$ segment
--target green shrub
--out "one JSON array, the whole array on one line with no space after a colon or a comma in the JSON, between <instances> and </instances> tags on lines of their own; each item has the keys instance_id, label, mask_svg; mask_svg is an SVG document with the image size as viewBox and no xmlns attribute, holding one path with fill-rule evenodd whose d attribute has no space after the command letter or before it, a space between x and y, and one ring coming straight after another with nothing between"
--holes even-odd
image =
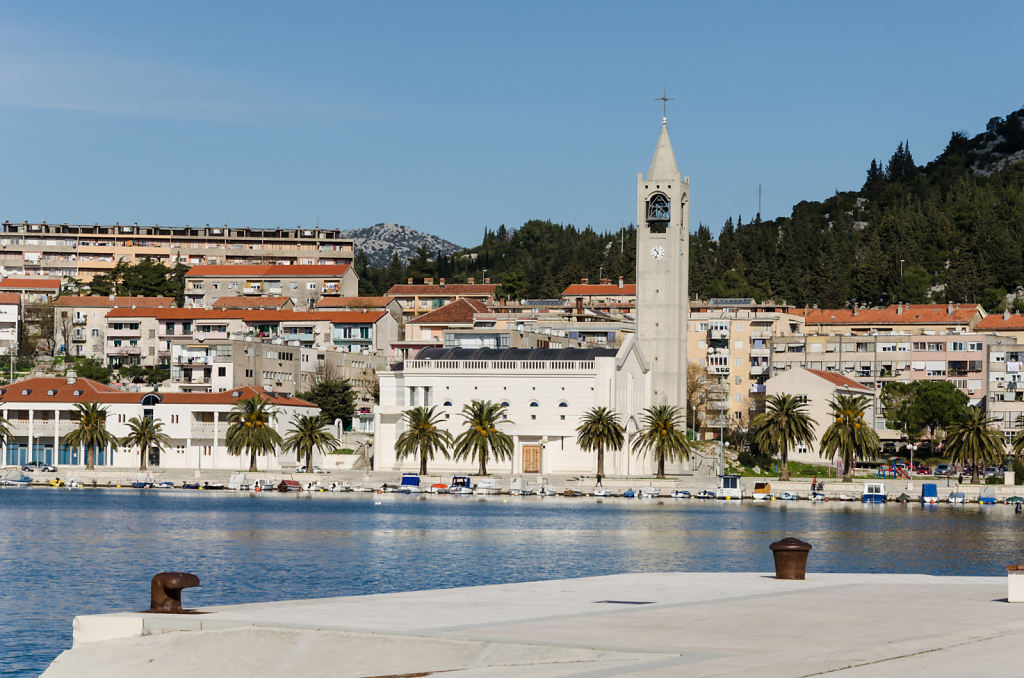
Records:
<instances>
[{"instance_id":1,"label":"green shrub","mask_svg":"<svg viewBox=\"0 0 1024 678\"><path fill-rule=\"evenodd\" d=\"M1015 456L1012 463L1012 470L1015 475L1015 484L1020 485L1024 484L1024 459Z\"/></svg>"},{"instance_id":2,"label":"green shrub","mask_svg":"<svg viewBox=\"0 0 1024 678\"><path fill-rule=\"evenodd\" d=\"M1000 485L1004 484L1004 478L1000 475L994 475L996 476L991 476L985 479L985 485Z\"/></svg>"},{"instance_id":3,"label":"green shrub","mask_svg":"<svg viewBox=\"0 0 1024 678\"><path fill-rule=\"evenodd\" d=\"M339 454L350 455L355 453L354 449L348 448L337 448L329 454Z\"/></svg>"}]
</instances>

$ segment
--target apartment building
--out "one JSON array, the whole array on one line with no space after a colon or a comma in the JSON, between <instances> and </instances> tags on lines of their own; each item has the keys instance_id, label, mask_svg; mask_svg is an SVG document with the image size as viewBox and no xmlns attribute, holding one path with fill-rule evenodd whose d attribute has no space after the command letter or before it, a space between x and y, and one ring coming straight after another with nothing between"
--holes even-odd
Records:
<instances>
[{"instance_id":1,"label":"apartment building","mask_svg":"<svg viewBox=\"0 0 1024 678\"><path fill-rule=\"evenodd\" d=\"M211 306L212 309L247 310L291 310L295 308L295 304L290 297L279 296L275 297L267 296L254 297L242 296L219 297Z\"/></svg>"},{"instance_id":2,"label":"apartment building","mask_svg":"<svg viewBox=\"0 0 1024 678\"><path fill-rule=\"evenodd\" d=\"M177 341L200 343L231 338L261 340L307 348L335 348L346 352L389 354L391 343L398 339L398 327L394 317L383 311L321 311L173 308L114 308L106 314L105 357L109 365L139 364L147 366L169 365L173 354L172 345Z\"/></svg>"},{"instance_id":3,"label":"apartment building","mask_svg":"<svg viewBox=\"0 0 1024 678\"><path fill-rule=\"evenodd\" d=\"M309 228L191 227L120 225L71 225L4 221L0 226L0 273L11 275L74 277L87 283L95 275L107 272L119 262L136 263L145 258L171 266L179 262L190 265L225 264L331 265L352 263L354 255L354 242L332 229Z\"/></svg>"},{"instance_id":4,"label":"apartment building","mask_svg":"<svg viewBox=\"0 0 1024 678\"><path fill-rule=\"evenodd\" d=\"M112 308L171 308L174 304L174 297L76 296L69 295L58 297L54 303L54 328L55 348L58 354L104 360L106 340L106 315Z\"/></svg>"},{"instance_id":5,"label":"apartment building","mask_svg":"<svg viewBox=\"0 0 1024 678\"><path fill-rule=\"evenodd\" d=\"M465 284L447 284L443 278L435 285L433 278L425 278L422 284L414 284L410 277L407 284L396 284L389 289L385 296L398 300L402 308L403 318L407 322L419 316L439 308L458 299L466 298L480 301L486 304L492 304L495 300L494 296L498 285L490 283L490 279L486 278L482 284L476 283L474 278L468 278Z\"/></svg>"},{"instance_id":6,"label":"apartment building","mask_svg":"<svg viewBox=\"0 0 1024 678\"><path fill-rule=\"evenodd\" d=\"M0 292L15 293L20 294L22 306L49 304L60 292L60 279L26 278L6 278L0 278Z\"/></svg>"},{"instance_id":7,"label":"apartment building","mask_svg":"<svg viewBox=\"0 0 1024 678\"><path fill-rule=\"evenodd\" d=\"M306 310L312 309L322 296L358 296L358 278L353 267L348 264L330 265L205 265L192 267L186 275L185 288L186 307L209 308L222 296L274 297L283 296L290 298L295 308Z\"/></svg>"},{"instance_id":8,"label":"apartment building","mask_svg":"<svg viewBox=\"0 0 1024 678\"><path fill-rule=\"evenodd\" d=\"M585 278L578 283L570 285L561 293L560 298L566 303L579 309L585 309L622 314L634 313L636 309L636 285L632 283L626 284L620 275L616 284L609 279L602 279L597 283L592 284Z\"/></svg>"},{"instance_id":9,"label":"apartment building","mask_svg":"<svg viewBox=\"0 0 1024 678\"><path fill-rule=\"evenodd\" d=\"M972 331L986 316L984 309L978 304L906 304L901 303L878 309L857 307L850 309L804 309L791 312L803 317L808 335L859 335L903 333L910 334L952 334Z\"/></svg>"},{"instance_id":10,"label":"apartment building","mask_svg":"<svg viewBox=\"0 0 1024 678\"><path fill-rule=\"evenodd\" d=\"M978 323L976 327L977 331L1015 339L1019 343L1024 343L1024 315L1018 314L1010 314L1007 310L1004 313L987 316Z\"/></svg>"},{"instance_id":11,"label":"apartment building","mask_svg":"<svg viewBox=\"0 0 1024 678\"><path fill-rule=\"evenodd\" d=\"M688 320L687 362L706 369L708 382L702 413L690 412L707 427L735 426L746 427L760 406L765 392L765 382L769 378L773 342L781 338L801 335L804 330L803 319L788 312L789 307L769 302L758 304L752 299L713 299L692 303Z\"/></svg>"},{"instance_id":12,"label":"apartment building","mask_svg":"<svg viewBox=\"0 0 1024 678\"><path fill-rule=\"evenodd\" d=\"M18 293L0 292L0 351L7 356L17 351L20 329L21 307L21 297Z\"/></svg>"},{"instance_id":13,"label":"apartment building","mask_svg":"<svg viewBox=\"0 0 1024 678\"><path fill-rule=\"evenodd\" d=\"M107 410L106 423L108 431L120 439L129 433L128 422L133 418L151 418L161 422L170 442L162 452L154 450L147 453L148 465L154 468L248 470L249 456L228 454L225 438L233 405L243 399L258 397L269 402L275 414L270 424L284 437L297 417L320 412L316 406L290 396L250 386L214 393L142 393L126 392L86 379L69 376L65 378L31 378L0 388L0 413L8 422L13 437L5 447L4 463L18 465L35 460L64 467L81 468L85 466L86 450L61 445L61 437L78 426L77 404L98 403ZM139 468L139 449L122 446L117 449L97 449L95 456L96 467ZM293 455L259 455L259 470L279 470L281 461L292 462Z\"/></svg>"},{"instance_id":14,"label":"apartment building","mask_svg":"<svg viewBox=\"0 0 1024 678\"><path fill-rule=\"evenodd\" d=\"M994 419L994 425L1004 434L1007 446L1024 431L1024 361L1024 340L1009 336L992 336L987 346L988 380L987 393L985 406L988 416Z\"/></svg>"},{"instance_id":15,"label":"apartment building","mask_svg":"<svg viewBox=\"0 0 1024 678\"><path fill-rule=\"evenodd\" d=\"M376 385L376 371L387 368L388 358L382 355L352 353L333 347L308 348L247 337L211 340L201 343L185 340L174 340L171 346L170 391L201 393L221 391L246 386L253 386L293 395L309 390L320 377L347 379L357 392L358 406L369 412Z\"/></svg>"}]
</instances>

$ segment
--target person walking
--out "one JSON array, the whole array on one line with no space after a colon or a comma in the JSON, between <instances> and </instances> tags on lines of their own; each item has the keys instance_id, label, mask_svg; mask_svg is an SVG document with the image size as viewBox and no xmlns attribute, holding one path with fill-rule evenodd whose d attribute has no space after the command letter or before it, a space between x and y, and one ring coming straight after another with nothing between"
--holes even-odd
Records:
<instances>
[{"instance_id":1,"label":"person walking","mask_svg":"<svg viewBox=\"0 0 1024 678\"><path fill-rule=\"evenodd\" d=\"M603 487L602 481L602 477L601 473L597 473L596 478L596 486L601 486Z\"/></svg>"}]
</instances>

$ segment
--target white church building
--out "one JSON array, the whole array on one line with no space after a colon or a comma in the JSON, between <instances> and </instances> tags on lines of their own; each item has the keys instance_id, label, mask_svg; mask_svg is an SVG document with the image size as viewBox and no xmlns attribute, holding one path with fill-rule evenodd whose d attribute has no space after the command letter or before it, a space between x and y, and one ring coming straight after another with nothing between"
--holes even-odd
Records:
<instances>
[{"instance_id":1,"label":"white church building","mask_svg":"<svg viewBox=\"0 0 1024 678\"><path fill-rule=\"evenodd\" d=\"M686 350L689 178L683 179L678 171L664 118L649 172L637 178L637 334L628 338L619 349L485 349L429 348L389 371L380 373L380 403L375 409L374 467L378 470L416 471L418 458L396 459L395 443L405 426L403 412L415 406L436 406L445 417L444 426L456 437L465 427L461 409L475 399L499 402L509 409L506 424L500 427L513 439L514 449L511 461L488 461L488 471L502 474L595 473L596 453L582 451L575 442L581 417L594 406L610 407L620 414L627 433L624 448L605 452L605 472L610 476L645 476L655 472L655 459L636 456L629 451L631 439L638 432L643 408L659 404L675 405L686 411ZM473 472L476 462L437 458L427 466L433 472ZM689 467L685 464L668 470L676 472Z\"/></svg>"}]
</instances>

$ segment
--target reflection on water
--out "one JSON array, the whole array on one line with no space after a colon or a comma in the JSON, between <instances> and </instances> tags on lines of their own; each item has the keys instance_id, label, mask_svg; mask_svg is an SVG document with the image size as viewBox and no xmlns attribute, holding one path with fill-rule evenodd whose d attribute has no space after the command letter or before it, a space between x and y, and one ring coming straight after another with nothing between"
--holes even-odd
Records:
<instances>
[{"instance_id":1,"label":"reflection on water","mask_svg":"<svg viewBox=\"0 0 1024 678\"><path fill-rule=\"evenodd\" d=\"M36 676L59 651L70 645L72 616L83 613L146 608L150 576L164 570L186 570L199 574L203 587L185 592L186 605L208 605L306 597L347 595L643 571L771 571L770 542L792 534L813 544L808 569L822 571L912 572L938 574L1002 575L1006 564L1022 562L1024 518L1008 507L777 503L759 505L714 502L537 498L417 497L385 495L378 506L376 495L254 496L195 492L11 489L0 491L0 671L0 675Z\"/></svg>"}]
</instances>

